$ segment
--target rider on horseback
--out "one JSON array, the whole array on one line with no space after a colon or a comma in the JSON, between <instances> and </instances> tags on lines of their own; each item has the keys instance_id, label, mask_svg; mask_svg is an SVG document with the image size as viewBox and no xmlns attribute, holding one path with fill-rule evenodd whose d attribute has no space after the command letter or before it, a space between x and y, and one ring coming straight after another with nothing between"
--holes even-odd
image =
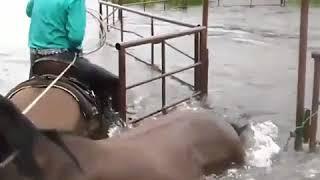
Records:
<instances>
[{"instance_id":1,"label":"rider on horseback","mask_svg":"<svg viewBox=\"0 0 320 180\"><path fill-rule=\"evenodd\" d=\"M76 53L81 53L82 52L81 48L84 37L86 22L86 13L85 0L29 0L26 10L26 14L31 18L31 22L29 32L29 41L31 66L30 67L30 77L32 77L32 67L36 60L43 57L54 56L64 61L71 62ZM113 107L117 112L119 107L117 103L119 82L117 77L104 69L103 68L91 63L86 59L80 56L76 61L75 65L78 67L81 79L77 79L90 87L102 102L107 102L106 100L110 95L112 98Z\"/></svg>"}]
</instances>

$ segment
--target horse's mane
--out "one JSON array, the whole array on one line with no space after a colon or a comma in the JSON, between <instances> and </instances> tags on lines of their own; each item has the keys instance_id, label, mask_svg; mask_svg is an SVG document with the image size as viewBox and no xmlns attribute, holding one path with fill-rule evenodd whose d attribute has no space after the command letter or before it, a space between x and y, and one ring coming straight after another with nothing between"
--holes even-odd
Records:
<instances>
[{"instance_id":1,"label":"horse's mane","mask_svg":"<svg viewBox=\"0 0 320 180\"><path fill-rule=\"evenodd\" d=\"M38 165L33 154L33 144L37 139L42 137L47 138L54 143L60 147L63 151L67 153L76 164L79 168L79 163L74 156L62 141L60 136L58 132L52 131L42 132L38 130L26 116L22 114L20 110L8 99L0 95L0 135L5 142L1 146L5 145L9 145L8 149L13 149L19 152L19 155L15 158L14 163L16 164L18 171L24 175L33 177L37 179L42 179L42 173L41 169Z\"/></svg>"}]
</instances>

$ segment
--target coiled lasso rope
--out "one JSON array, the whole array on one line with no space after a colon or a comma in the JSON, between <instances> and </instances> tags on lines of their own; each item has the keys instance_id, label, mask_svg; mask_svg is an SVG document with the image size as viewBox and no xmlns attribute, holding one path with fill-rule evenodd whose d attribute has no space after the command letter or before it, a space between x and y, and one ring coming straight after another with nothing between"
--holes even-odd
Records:
<instances>
[{"instance_id":1,"label":"coiled lasso rope","mask_svg":"<svg viewBox=\"0 0 320 180\"><path fill-rule=\"evenodd\" d=\"M83 52L84 55L88 55L96 52L102 48L105 44L107 37L107 32L103 22L101 19L103 19L101 15L99 14L101 13L97 13L97 11L93 9L87 8L86 12L90 15L95 19L96 19L99 25L101 31L100 34L101 32L99 39L99 46L93 50L92 50L88 52Z\"/></svg>"}]
</instances>

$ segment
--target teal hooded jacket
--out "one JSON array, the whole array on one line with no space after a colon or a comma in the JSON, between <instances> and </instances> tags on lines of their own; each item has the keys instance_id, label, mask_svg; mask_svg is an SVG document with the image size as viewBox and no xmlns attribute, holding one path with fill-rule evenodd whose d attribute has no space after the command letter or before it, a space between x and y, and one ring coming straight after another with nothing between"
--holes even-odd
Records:
<instances>
[{"instance_id":1,"label":"teal hooded jacket","mask_svg":"<svg viewBox=\"0 0 320 180\"><path fill-rule=\"evenodd\" d=\"M31 18L31 21L29 31L29 47L35 49L50 49L54 48L65 49L78 49L82 46L82 42L84 38L86 23L86 13L85 0L29 0L27 5L26 12L27 16Z\"/></svg>"}]
</instances>

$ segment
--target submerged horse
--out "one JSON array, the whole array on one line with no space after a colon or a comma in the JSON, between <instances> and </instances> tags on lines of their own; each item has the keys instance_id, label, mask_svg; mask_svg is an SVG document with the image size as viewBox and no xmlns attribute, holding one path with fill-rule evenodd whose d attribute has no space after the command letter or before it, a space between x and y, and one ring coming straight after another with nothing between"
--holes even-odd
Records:
<instances>
[{"instance_id":1,"label":"submerged horse","mask_svg":"<svg viewBox=\"0 0 320 180\"><path fill-rule=\"evenodd\" d=\"M41 176L42 180L54 180L58 179L71 180L133 180L200 180L206 175L223 173L227 169L234 166L240 166L244 165L245 152L239 136L245 127L239 128L224 121L212 119L211 115L204 112L177 112L168 115L156 121L147 121L141 125L105 140L94 140L75 135L59 133L59 138L46 138L45 132L40 133L34 127L25 125L28 118L21 114L20 110L6 98L0 97L0 136L2 141L0 154L12 154L14 150L20 152L13 161L8 163L4 168L0 168L0 174L8 175L1 180L7 180L20 176L26 178ZM57 148L56 144L64 144L79 163L78 169L72 156ZM24 159L23 164L19 164L20 155L29 155ZM61 143L52 143L52 139L60 139ZM43 137L35 138L31 142L29 137ZM3 148L7 149L7 153L3 153ZM24 173L29 168L28 174ZM82 173L78 172L80 168Z\"/></svg>"},{"instance_id":2,"label":"submerged horse","mask_svg":"<svg viewBox=\"0 0 320 180\"><path fill-rule=\"evenodd\" d=\"M108 114L104 111L112 109L112 103L109 108L103 107L94 93L94 92L89 89L88 85L80 81L81 71L76 65L73 65L64 75L43 97L30 111L26 114L28 118L32 120L37 127L43 129L58 129L58 130L71 132L75 134L97 139L107 137L108 130L111 123L112 115L113 115L111 110ZM10 91L7 96L19 109L23 110L70 64L68 62L64 61L58 56L49 56L37 60L32 67L32 71L33 77L19 84ZM114 94L112 87L110 87L109 93ZM106 113L109 117L105 117Z\"/></svg>"}]
</instances>

